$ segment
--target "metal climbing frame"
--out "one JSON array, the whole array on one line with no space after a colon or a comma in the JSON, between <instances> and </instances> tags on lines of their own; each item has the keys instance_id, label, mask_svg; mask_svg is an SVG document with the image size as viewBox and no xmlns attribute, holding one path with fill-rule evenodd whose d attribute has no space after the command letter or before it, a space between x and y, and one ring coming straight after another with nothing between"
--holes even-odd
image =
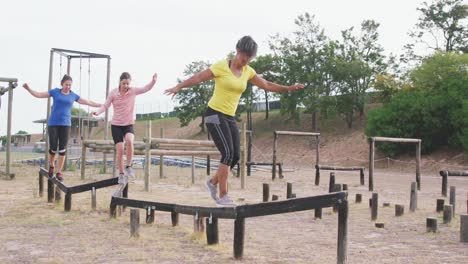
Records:
<instances>
[{"instance_id":1,"label":"metal climbing frame","mask_svg":"<svg viewBox=\"0 0 468 264\"><path fill-rule=\"evenodd\" d=\"M53 74L54 54L58 54L59 56L67 58L67 74L70 75L71 60L76 58L81 59L107 59L107 64L106 87L106 99L109 93L110 81L110 63L111 59L110 55L79 51L62 49L52 48L50 52L49 74L48 83L48 90L52 89ZM47 120L49 119L51 108L51 101L49 97L47 105ZM108 127L106 124L104 132L104 139L107 139L108 135ZM44 158L45 156L45 164L48 164L48 151L45 151ZM106 162L106 153L103 157L104 161L104 171L108 170L107 169ZM108 122L108 112L106 109L105 116L105 124L109 123ZM48 132L46 129L46 136L45 138L47 147L48 143Z\"/></svg>"}]
</instances>

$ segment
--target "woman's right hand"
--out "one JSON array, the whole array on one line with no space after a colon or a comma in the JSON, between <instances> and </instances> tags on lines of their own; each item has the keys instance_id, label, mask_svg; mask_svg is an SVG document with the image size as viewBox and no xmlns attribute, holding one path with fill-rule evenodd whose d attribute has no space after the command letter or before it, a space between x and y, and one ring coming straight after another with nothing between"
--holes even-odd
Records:
<instances>
[{"instance_id":1,"label":"woman's right hand","mask_svg":"<svg viewBox=\"0 0 468 264\"><path fill-rule=\"evenodd\" d=\"M92 114L90 115L97 116L98 115L96 111L94 111L90 113Z\"/></svg>"},{"instance_id":2,"label":"woman's right hand","mask_svg":"<svg viewBox=\"0 0 468 264\"><path fill-rule=\"evenodd\" d=\"M23 86L23 88L27 90L28 92L30 89L30 88L28 84L26 83L24 83Z\"/></svg>"}]
</instances>

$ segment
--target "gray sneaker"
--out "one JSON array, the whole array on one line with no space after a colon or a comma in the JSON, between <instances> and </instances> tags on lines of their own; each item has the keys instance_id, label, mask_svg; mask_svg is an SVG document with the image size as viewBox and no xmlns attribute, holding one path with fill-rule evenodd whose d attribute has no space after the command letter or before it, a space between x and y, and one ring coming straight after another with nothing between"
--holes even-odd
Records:
<instances>
[{"instance_id":1,"label":"gray sneaker","mask_svg":"<svg viewBox=\"0 0 468 264\"><path fill-rule=\"evenodd\" d=\"M236 205L228 196L227 194L222 197L216 200L217 206L220 207L235 207Z\"/></svg>"},{"instance_id":2,"label":"gray sneaker","mask_svg":"<svg viewBox=\"0 0 468 264\"><path fill-rule=\"evenodd\" d=\"M127 179L127 178L124 173L120 173L118 177L118 184L121 184L126 183Z\"/></svg>"},{"instance_id":3,"label":"gray sneaker","mask_svg":"<svg viewBox=\"0 0 468 264\"><path fill-rule=\"evenodd\" d=\"M211 183L211 178L208 178L205 182L205 186L210 193L211 198L216 201L218 200L217 193L217 186Z\"/></svg>"},{"instance_id":4,"label":"gray sneaker","mask_svg":"<svg viewBox=\"0 0 468 264\"><path fill-rule=\"evenodd\" d=\"M125 175L128 179L128 181L133 183L135 179L135 175L134 175L132 167L126 167L124 171L125 171Z\"/></svg>"}]
</instances>

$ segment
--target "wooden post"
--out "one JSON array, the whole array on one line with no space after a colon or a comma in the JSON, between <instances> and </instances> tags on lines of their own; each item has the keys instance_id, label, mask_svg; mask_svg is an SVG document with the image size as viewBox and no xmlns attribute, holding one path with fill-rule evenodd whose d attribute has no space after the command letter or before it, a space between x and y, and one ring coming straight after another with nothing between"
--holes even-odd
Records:
<instances>
[{"instance_id":1,"label":"wooden post","mask_svg":"<svg viewBox=\"0 0 468 264\"><path fill-rule=\"evenodd\" d=\"M175 212L171 212L171 220L173 228L174 226L178 226L179 218L179 214Z\"/></svg>"},{"instance_id":2,"label":"wooden post","mask_svg":"<svg viewBox=\"0 0 468 264\"><path fill-rule=\"evenodd\" d=\"M410 203L410 210L411 212L415 212L417 208L417 197L416 182L412 182L411 185Z\"/></svg>"},{"instance_id":3,"label":"wooden post","mask_svg":"<svg viewBox=\"0 0 468 264\"><path fill-rule=\"evenodd\" d=\"M96 196L96 191L95 187L93 187L91 193L91 194L92 210L96 210L97 201Z\"/></svg>"},{"instance_id":4,"label":"wooden post","mask_svg":"<svg viewBox=\"0 0 468 264\"><path fill-rule=\"evenodd\" d=\"M191 174L192 184L195 184L195 160L194 156L191 156Z\"/></svg>"},{"instance_id":5,"label":"wooden post","mask_svg":"<svg viewBox=\"0 0 468 264\"><path fill-rule=\"evenodd\" d=\"M71 210L72 194L70 193L66 193L65 196L64 209L65 211L69 211ZM58 189L60 188L55 188Z\"/></svg>"},{"instance_id":6,"label":"wooden post","mask_svg":"<svg viewBox=\"0 0 468 264\"><path fill-rule=\"evenodd\" d=\"M150 181L150 176L151 160L151 156L150 152L151 148L151 140L152 134L151 136L152 124L150 119L146 123L146 130L145 155L145 161L146 159L144 171L145 169L144 180L144 190L148 192L149 191Z\"/></svg>"},{"instance_id":7,"label":"wooden post","mask_svg":"<svg viewBox=\"0 0 468 264\"><path fill-rule=\"evenodd\" d=\"M316 142L316 164L314 165L319 166L320 162L320 136L318 135L315 136ZM317 181L315 185L319 185L319 181L318 183Z\"/></svg>"},{"instance_id":8,"label":"wooden post","mask_svg":"<svg viewBox=\"0 0 468 264\"><path fill-rule=\"evenodd\" d=\"M341 192L342 190L342 184L335 184L333 192ZM338 210L339 205L337 204L336 203L333 207L333 212L337 212Z\"/></svg>"},{"instance_id":9,"label":"wooden post","mask_svg":"<svg viewBox=\"0 0 468 264\"><path fill-rule=\"evenodd\" d=\"M199 217L197 213L195 216L194 214L194 233L200 233L204 232L204 228L203 217Z\"/></svg>"},{"instance_id":10,"label":"wooden post","mask_svg":"<svg viewBox=\"0 0 468 264\"><path fill-rule=\"evenodd\" d=\"M287 183L287 188L286 199L288 199L292 198L292 183L287 182L289 183Z\"/></svg>"},{"instance_id":11,"label":"wooden post","mask_svg":"<svg viewBox=\"0 0 468 264\"><path fill-rule=\"evenodd\" d=\"M451 205L444 205L443 219L443 223L446 224L450 223L452 219L453 213L453 206Z\"/></svg>"},{"instance_id":12,"label":"wooden post","mask_svg":"<svg viewBox=\"0 0 468 264\"><path fill-rule=\"evenodd\" d=\"M320 170L319 166L316 166L315 182L315 185L318 186L320 182Z\"/></svg>"},{"instance_id":13,"label":"wooden post","mask_svg":"<svg viewBox=\"0 0 468 264\"><path fill-rule=\"evenodd\" d=\"M10 180L14 178L14 174L11 173L11 133L12 115L13 93L14 86L12 82L10 82L8 88L8 107L7 124L7 128L6 149L6 164L5 172L6 176L5 177Z\"/></svg>"},{"instance_id":14,"label":"wooden post","mask_svg":"<svg viewBox=\"0 0 468 264\"><path fill-rule=\"evenodd\" d=\"M234 222L234 258L237 259L241 259L243 256L244 241L245 227L245 218L236 218Z\"/></svg>"},{"instance_id":15,"label":"wooden post","mask_svg":"<svg viewBox=\"0 0 468 264\"><path fill-rule=\"evenodd\" d=\"M348 202L345 198L345 200L340 203L342 204L339 204L338 217L338 231L337 262L339 264L345 264L347 261L347 241L348 219Z\"/></svg>"},{"instance_id":16,"label":"wooden post","mask_svg":"<svg viewBox=\"0 0 468 264\"><path fill-rule=\"evenodd\" d=\"M51 203L54 201L54 185L53 183L49 178L47 182L48 184L48 202Z\"/></svg>"},{"instance_id":17,"label":"wooden post","mask_svg":"<svg viewBox=\"0 0 468 264\"><path fill-rule=\"evenodd\" d=\"M130 212L130 236L133 237L138 238L139 236L139 229L140 219L139 210L137 209L131 209Z\"/></svg>"},{"instance_id":18,"label":"wooden post","mask_svg":"<svg viewBox=\"0 0 468 264\"><path fill-rule=\"evenodd\" d=\"M215 218L210 216L206 218L206 230L207 244L210 245L217 244L219 243L218 226L218 218Z\"/></svg>"},{"instance_id":19,"label":"wooden post","mask_svg":"<svg viewBox=\"0 0 468 264\"><path fill-rule=\"evenodd\" d=\"M252 136L253 130L252 132L251 126L249 129L250 131L247 136L248 137L247 150L247 162L251 162L252 160ZM247 166L247 176L250 176L251 174L251 166ZM281 178L281 173L280 176Z\"/></svg>"},{"instance_id":20,"label":"wooden post","mask_svg":"<svg viewBox=\"0 0 468 264\"><path fill-rule=\"evenodd\" d=\"M433 217L428 217L426 220L426 231L428 232L432 232L436 233L437 231L437 218Z\"/></svg>"},{"instance_id":21,"label":"wooden post","mask_svg":"<svg viewBox=\"0 0 468 264\"><path fill-rule=\"evenodd\" d=\"M464 214L460 215L460 241L463 242L468 242L468 214Z\"/></svg>"},{"instance_id":22,"label":"wooden post","mask_svg":"<svg viewBox=\"0 0 468 264\"><path fill-rule=\"evenodd\" d=\"M344 191L348 191L348 185L346 184L341 185L343 186L342 190Z\"/></svg>"},{"instance_id":23,"label":"wooden post","mask_svg":"<svg viewBox=\"0 0 468 264\"><path fill-rule=\"evenodd\" d=\"M419 141L416 145L416 174L417 190L421 190L421 171L420 167L421 155L421 140L419 140Z\"/></svg>"},{"instance_id":24,"label":"wooden post","mask_svg":"<svg viewBox=\"0 0 468 264\"><path fill-rule=\"evenodd\" d=\"M384 202L383 205L383 207L390 207L390 203L388 202Z\"/></svg>"},{"instance_id":25,"label":"wooden post","mask_svg":"<svg viewBox=\"0 0 468 264\"><path fill-rule=\"evenodd\" d=\"M395 207L395 216L402 216L404 213L404 205L398 204L396 204Z\"/></svg>"},{"instance_id":26,"label":"wooden post","mask_svg":"<svg viewBox=\"0 0 468 264\"><path fill-rule=\"evenodd\" d=\"M110 218L114 218L114 220L117 216L116 212L117 206L115 202L112 201L114 200L111 200L109 213L110 217Z\"/></svg>"},{"instance_id":27,"label":"wooden post","mask_svg":"<svg viewBox=\"0 0 468 264\"><path fill-rule=\"evenodd\" d=\"M378 193L373 193L372 196L372 205L371 216L371 220L376 220L378 215Z\"/></svg>"},{"instance_id":28,"label":"wooden post","mask_svg":"<svg viewBox=\"0 0 468 264\"><path fill-rule=\"evenodd\" d=\"M39 175L39 179L38 177L39 187L39 197L43 197L44 186L43 177L44 176L41 176L40 172Z\"/></svg>"},{"instance_id":29,"label":"wooden post","mask_svg":"<svg viewBox=\"0 0 468 264\"><path fill-rule=\"evenodd\" d=\"M239 174L241 178L241 189L245 189L246 187L246 157L247 151L246 138L246 126L245 122L242 122L241 129L241 146L240 151L241 149L240 158L240 172Z\"/></svg>"},{"instance_id":30,"label":"wooden post","mask_svg":"<svg viewBox=\"0 0 468 264\"><path fill-rule=\"evenodd\" d=\"M453 216L455 216L456 206L456 187L454 186L450 186L450 195L449 199L450 203L453 207L452 210Z\"/></svg>"},{"instance_id":31,"label":"wooden post","mask_svg":"<svg viewBox=\"0 0 468 264\"><path fill-rule=\"evenodd\" d=\"M365 185L365 180L364 169L361 169L360 172L360 185Z\"/></svg>"},{"instance_id":32,"label":"wooden post","mask_svg":"<svg viewBox=\"0 0 468 264\"><path fill-rule=\"evenodd\" d=\"M333 172L330 173L329 184L329 193L333 192L334 191L335 179L335 173Z\"/></svg>"},{"instance_id":33,"label":"wooden post","mask_svg":"<svg viewBox=\"0 0 468 264\"><path fill-rule=\"evenodd\" d=\"M376 222L375 225L376 228L384 228L384 223L382 222Z\"/></svg>"},{"instance_id":34,"label":"wooden post","mask_svg":"<svg viewBox=\"0 0 468 264\"><path fill-rule=\"evenodd\" d=\"M448 171L445 171L442 176L442 196L447 197L448 181Z\"/></svg>"},{"instance_id":35,"label":"wooden post","mask_svg":"<svg viewBox=\"0 0 468 264\"><path fill-rule=\"evenodd\" d=\"M155 211L156 210L153 210L149 205L146 210L146 223L148 224L152 224L154 223Z\"/></svg>"},{"instance_id":36,"label":"wooden post","mask_svg":"<svg viewBox=\"0 0 468 264\"><path fill-rule=\"evenodd\" d=\"M61 198L61 192L60 188L56 187L55 190L55 195L54 193L55 197L53 198L55 198L55 202L58 203L60 202Z\"/></svg>"},{"instance_id":37,"label":"wooden post","mask_svg":"<svg viewBox=\"0 0 468 264\"><path fill-rule=\"evenodd\" d=\"M274 136L273 151L272 169L272 180L275 180L276 176L276 164L277 156L276 158L277 148L277 140L278 136L276 132L276 131L273 132Z\"/></svg>"},{"instance_id":38,"label":"wooden post","mask_svg":"<svg viewBox=\"0 0 468 264\"><path fill-rule=\"evenodd\" d=\"M160 155L159 166L160 164L160 177L161 179L164 178L164 173L163 175L164 169L164 156L162 155ZM164 129L162 126L160 129L160 138L164 138Z\"/></svg>"},{"instance_id":39,"label":"wooden post","mask_svg":"<svg viewBox=\"0 0 468 264\"><path fill-rule=\"evenodd\" d=\"M372 198L369 198L369 208L372 208Z\"/></svg>"},{"instance_id":40,"label":"wooden post","mask_svg":"<svg viewBox=\"0 0 468 264\"><path fill-rule=\"evenodd\" d=\"M272 201L275 201L279 199L278 195L272 195Z\"/></svg>"},{"instance_id":41,"label":"wooden post","mask_svg":"<svg viewBox=\"0 0 468 264\"><path fill-rule=\"evenodd\" d=\"M314 211L314 218L317 219L321 219L322 217L322 208L316 208Z\"/></svg>"},{"instance_id":42,"label":"wooden post","mask_svg":"<svg viewBox=\"0 0 468 264\"><path fill-rule=\"evenodd\" d=\"M355 203L361 203L362 201L362 194L356 194Z\"/></svg>"},{"instance_id":43,"label":"wooden post","mask_svg":"<svg viewBox=\"0 0 468 264\"><path fill-rule=\"evenodd\" d=\"M369 191L373 191L374 187L373 186L373 179L374 165L375 147L375 142L374 138L371 137L369 140L370 149L369 156Z\"/></svg>"},{"instance_id":44,"label":"wooden post","mask_svg":"<svg viewBox=\"0 0 468 264\"><path fill-rule=\"evenodd\" d=\"M436 212L442 212L444 207L444 203L446 201L443 199L437 199L436 206Z\"/></svg>"},{"instance_id":45,"label":"wooden post","mask_svg":"<svg viewBox=\"0 0 468 264\"><path fill-rule=\"evenodd\" d=\"M263 202L268 202L269 198L269 189L270 185L266 183L263 183Z\"/></svg>"},{"instance_id":46,"label":"wooden post","mask_svg":"<svg viewBox=\"0 0 468 264\"><path fill-rule=\"evenodd\" d=\"M83 141L82 143L82 147L81 160L80 165L81 163L81 180L84 180L85 178L86 159L86 151L87 147L85 143ZM115 159L114 162L115 164Z\"/></svg>"}]
</instances>

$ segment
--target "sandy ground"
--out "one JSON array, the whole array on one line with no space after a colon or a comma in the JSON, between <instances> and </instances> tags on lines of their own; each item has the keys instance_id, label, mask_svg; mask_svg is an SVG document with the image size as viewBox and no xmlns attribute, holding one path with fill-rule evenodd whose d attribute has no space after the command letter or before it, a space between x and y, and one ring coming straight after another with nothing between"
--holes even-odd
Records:
<instances>
[{"instance_id":1,"label":"sandy ground","mask_svg":"<svg viewBox=\"0 0 468 264\"><path fill-rule=\"evenodd\" d=\"M155 225L144 224L145 212L140 209L140 238L129 238L129 208L113 221L108 217L108 210L111 194L115 187L97 190L98 203L96 212L91 210L90 192L73 195L72 212L63 212L63 202L56 204L47 203L46 193L39 198L37 179L38 167L26 166L15 166L16 179L11 181L3 180L0 189L0 263L336 263L337 227L337 215L330 209L324 209L322 220L314 220L312 211L285 214L246 219L244 258L238 262L232 258L233 220L219 220L220 244L215 246L207 246L204 234L193 234L193 217L180 215L179 227L171 227L170 213L156 212ZM435 212L436 202L441 192L441 180L434 172L422 174L422 189L418 194L418 210L414 213L409 213L410 182L416 177L410 172L398 172L377 168L374 186L379 195L379 216L377 221L386 223L384 229L375 228L370 213L368 201L372 194L367 191L367 186L360 186L358 173L336 172L337 182L349 184L350 208L348 242L348 263L468 263L468 243L460 243L460 214L467 213L468 178L449 178L449 185L457 187L456 215L451 224L442 224L442 215ZM129 186L129 197L148 200L193 205L214 206L203 186L203 180L206 176L205 170L197 170L196 184L190 184L190 168L166 167L165 179L159 179L159 167L153 166L150 192L143 192L143 170L137 168L137 181ZM320 186L314 186L314 171L310 168L302 167L286 174L284 179L271 181L271 173L258 171L247 179L247 189L240 190L240 179L230 176L230 194L239 204L262 202L262 183L271 183L271 193L285 199L287 182L293 183L293 191L299 197L323 194L328 191L328 173L323 172ZM80 180L78 171L66 172L66 184L73 185L109 177L98 173L98 169L90 169L86 181ZM426 233L426 217L438 217L438 233ZM401 217L394 217L394 204L405 204L405 214ZM355 193L363 194L363 203L355 204ZM383 207L382 202L390 202L392 207Z\"/></svg>"}]
</instances>

